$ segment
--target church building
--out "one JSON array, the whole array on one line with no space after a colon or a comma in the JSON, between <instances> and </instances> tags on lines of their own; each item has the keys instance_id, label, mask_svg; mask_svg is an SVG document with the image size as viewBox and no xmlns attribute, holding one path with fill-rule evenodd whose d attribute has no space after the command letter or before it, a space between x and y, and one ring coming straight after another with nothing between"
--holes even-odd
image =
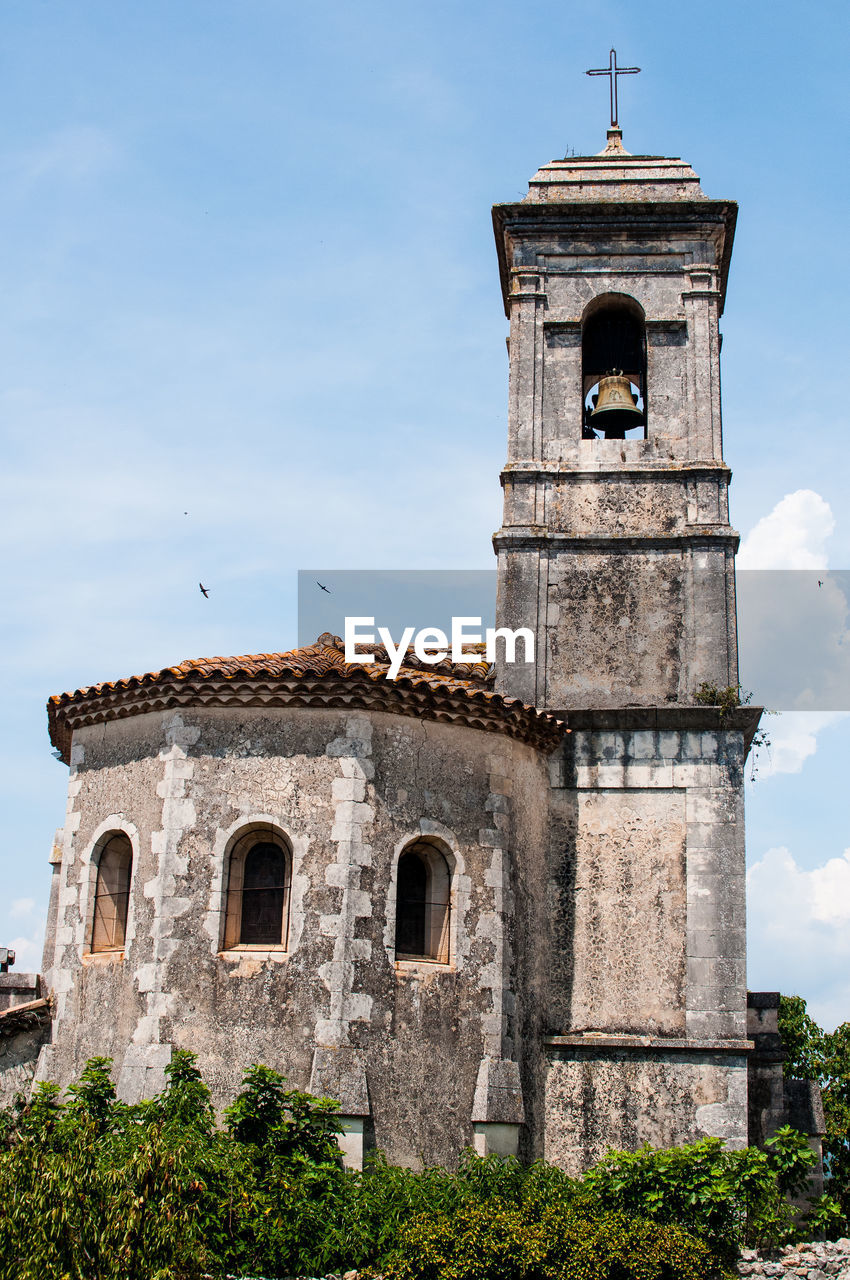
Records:
<instances>
[{"instance_id":1,"label":"church building","mask_svg":"<svg viewBox=\"0 0 850 1280\"><path fill-rule=\"evenodd\" d=\"M748 1077L743 777L759 709L717 706L718 692L738 685L734 566L738 537L730 525L721 428L720 331L737 205L707 196L691 166L678 159L629 154L615 125L601 154L553 161L535 172L525 199L492 210L509 339L509 405L503 524L493 538L498 561L497 626L534 632L534 661L425 665L409 654L394 681L382 650L371 665L346 664L342 642L330 633L293 652L194 660L50 698L50 737L70 769L66 825L56 848L43 981L53 1021L35 1074L67 1086L92 1054L111 1056L120 1097L133 1102L161 1089L172 1052L191 1048L219 1106L232 1099L248 1064L265 1062L295 1087L339 1099L350 1164L376 1145L396 1164L455 1163L463 1147L549 1160L577 1173L611 1147L667 1146L709 1135L746 1145Z\"/></svg>"}]
</instances>

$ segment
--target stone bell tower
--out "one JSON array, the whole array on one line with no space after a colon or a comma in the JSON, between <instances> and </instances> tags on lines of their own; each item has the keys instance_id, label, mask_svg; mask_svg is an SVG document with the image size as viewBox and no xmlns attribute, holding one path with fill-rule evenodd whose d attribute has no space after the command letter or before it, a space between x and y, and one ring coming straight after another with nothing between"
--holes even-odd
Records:
<instances>
[{"instance_id":1,"label":"stone bell tower","mask_svg":"<svg viewBox=\"0 0 850 1280\"><path fill-rule=\"evenodd\" d=\"M534 1151L577 1172L613 1146L670 1145L715 1134L738 1146L747 1142L747 1071L743 767L760 712L703 705L699 687L738 685L733 556L739 539L730 526L720 418L719 334L736 214L735 203L707 198L694 171L679 159L628 154L613 126L603 153L551 162L534 174L525 200L493 209L503 294L510 325L509 430L502 527L494 537L499 566L497 625L534 631L534 661L497 666L498 691L559 714L567 727L563 748L552 757L548 866L543 886L516 860L518 899L528 904L534 948L516 948L520 991L536 991L535 1001L523 1001L524 1086L539 1120Z\"/></svg>"},{"instance_id":2,"label":"stone bell tower","mask_svg":"<svg viewBox=\"0 0 850 1280\"><path fill-rule=\"evenodd\" d=\"M727 491L730 473L722 457L718 318L722 313L737 205L706 198L692 169L679 160L627 154L618 128L612 128L602 154L551 162L536 173L522 203L495 206L494 219L505 305L510 321L510 397L508 459L503 474L505 519L494 541L499 559L498 625L531 627L537 638L535 663L501 668L499 689L545 709L689 704L703 680L723 688L737 683L733 557L739 540L729 525ZM606 412L614 376L632 397L625 410Z\"/></svg>"}]
</instances>

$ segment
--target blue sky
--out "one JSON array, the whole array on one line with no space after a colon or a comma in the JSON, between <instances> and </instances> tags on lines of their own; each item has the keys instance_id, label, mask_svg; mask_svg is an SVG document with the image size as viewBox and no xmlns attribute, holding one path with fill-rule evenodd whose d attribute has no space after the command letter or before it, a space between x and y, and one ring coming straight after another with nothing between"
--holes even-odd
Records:
<instances>
[{"instance_id":1,"label":"blue sky","mask_svg":"<svg viewBox=\"0 0 850 1280\"><path fill-rule=\"evenodd\" d=\"M737 198L741 208L723 331L724 425L735 525L748 535L752 567L850 567L847 440L847 105L839 68L848 61L847 11L840 5L743 4L428 2L145 1L4 0L0 33L0 395L4 581L0 942L16 940L22 967L35 967L53 831L63 820L66 770L49 756L43 707L47 694L205 654L285 649L295 642L296 569L316 563L349 568L492 568L489 537L500 521L499 470L505 455L507 365L489 205L519 198L536 167L568 150L595 152L604 144L608 82L583 75L616 45L622 63L644 69L621 84L621 120L629 150L684 156L712 196ZM826 1024L850 1017L850 823L845 795L850 759L850 719L820 716L771 721L774 749L750 795L751 986L800 991Z\"/></svg>"}]
</instances>

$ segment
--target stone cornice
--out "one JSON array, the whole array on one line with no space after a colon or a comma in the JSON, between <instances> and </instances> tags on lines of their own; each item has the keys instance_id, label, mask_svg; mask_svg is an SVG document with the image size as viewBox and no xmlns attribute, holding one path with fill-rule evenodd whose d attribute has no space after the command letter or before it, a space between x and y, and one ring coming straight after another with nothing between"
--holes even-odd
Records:
<instances>
[{"instance_id":1,"label":"stone cornice","mask_svg":"<svg viewBox=\"0 0 850 1280\"><path fill-rule=\"evenodd\" d=\"M761 706L746 705L725 709L715 705L697 704L668 704L663 706L640 706L613 708L575 708L556 710L552 713L569 726L570 731L609 732L730 732L741 733L748 752L764 710Z\"/></svg>"},{"instance_id":2,"label":"stone cornice","mask_svg":"<svg viewBox=\"0 0 850 1280\"><path fill-rule=\"evenodd\" d=\"M510 314L510 266L506 252L506 237L514 229L525 235L550 234L554 228L562 229L573 237L585 235L598 239L607 233L639 228L641 239L654 238L668 240L671 234L702 228L718 238L719 308L722 314L737 215L737 204L732 201L698 199L667 201L563 201L496 204L492 211L505 313Z\"/></svg>"},{"instance_id":3,"label":"stone cornice","mask_svg":"<svg viewBox=\"0 0 850 1280\"><path fill-rule=\"evenodd\" d=\"M502 485L506 479L515 480L577 479L593 481L633 480L647 479L654 480L697 479L701 478L731 480L732 470L723 462L696 460L673 461L662 459L622 463L619 459L608 462L603 460L596 466L590 467L581 463L573 465L563 459L553 460L519 460L506 463L501 473ZM623 441L610 442L621 446ZM597 440L597 444L608 443Z\"/></svg>"},{"instance_id":4,"label":"stone cornice","mask_svg":"<svg viewBox=\"0 0 850 1280\"><path fill-rule=\"evenodd\" d=\"M552 531L543 526L526 526L504 527L493 534L492 540L495 551L506 550L537 550L554 547L559 551L585 552L635 550L668 550L685 549L693 546L730 548L736 552L740 539L739 534L727 525L688 525L686 532L637 535L629 534L618 535L602 534L575 535Z\"/></svg>"},{"instance_id":5,"label":"stone cornice","mask_svg":"<svg viewBox=\"0 0 850 1280\"><path fill-rule=\"evenodd\" d=\"M665 1052L703 1055L707 1053L743 1055L751 1053L755 1046L751 1039L697 1039L668 1037L627 1033L621 1034L610 1034L593 1032L543 1036L544 1048L555 1056L592 1055L590 1056L629 1053L656 1055Z\"/></svg>"},{"instance_id":6,"label":"stone cornice","mask_svg":"<svg viewBox=\"0 0 850 1280\"><path fill-rule=\"evenodd\" d=\"M352 667L345 673L280 675L218 678L195 673L186 680L167 675L143 684L141 680L83 690L49 700L48 715L51 741L68 764L73 732L83 726L104 723L150 712L199 707L297 707L338 708L381 711L504 734L547 752L553 750L563 737L564 727L555 717L482 687L470 687L459 681L438 683L425 677L403 676L393 681L362 668Z\"/></svg>"}]
</instances>

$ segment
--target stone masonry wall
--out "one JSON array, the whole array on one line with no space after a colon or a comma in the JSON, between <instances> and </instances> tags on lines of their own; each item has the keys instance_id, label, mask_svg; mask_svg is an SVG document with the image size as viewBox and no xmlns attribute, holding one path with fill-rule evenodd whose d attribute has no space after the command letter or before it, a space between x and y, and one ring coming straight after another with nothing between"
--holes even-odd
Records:
<instances>
[{"instance_id":1,"label":"stone masonry wall","mask_svg":"<svg viewBox=\"0 0 850 1280\"><path fill-rule=\"evenodd\" d=\"M220 1106L234 1095L245 1067L258 1060L283 1072L292 1086L335 1095L394 1162L451 1164L473 1137L473 1124L520 1123L523 1114L511 1082L516 1072L515 952L524 946L511 923L514 865L521 857L541 862L549 783L546 762L536 751L503 735L379 712L261 707L149 713L76 732L55 924L56 945L48 981L57 1002L53 1041L44 1053L38 1073L66 1085L94 1052L114 1057L121 1095L129 1100L157 1090L174 1047L192 1048ZM283 833L294 861L287 949L223 951L222 931L228 851L241 832L264 824ZM450 959L446 965L394 959L395 873L404 845L423 836L437 843L453 867ZM94 874L91 860L101 838L110 830L125 830L133 844L134 866L125 952L88 953ZM518 834L514 820L515 787L523 810L539 815Z\"/></svg>"},{"instance_id":2,"label":"stone masonry wall","mask_svg":"<svg viewBox=\"0 0 850 1280\"><path fill-rule=\"evenodd\" d=\"M744 751L741 732L664 729L660 710L653 730L632 727L638 711L571 716L575 725L559 756L552 757L553 813L549 869L548 978L538 1016L539 1082L546 1128L538 1152L577 1175L612 1145L633 1150L643 1142L665 1147L716 1134L735 1147L747 1142L744 843L741 785Z\"/></svg>"},{"instance_id":3,"label":"stone masonry wall","mask_svg":"<svg viewBox=\"0 0 850 1280\"><path fill-rule=\"evenodd\" d=\"M777 1251L761 1254L754 1250L744 1250L737 1266L738 1275L759 1280L763 1277L767 1280L785 1276L798 1278L802 1280L850 1280L850 1239L842 1238L834 1242L799 1243L787 1246Z\"/></svg>"},{"instance_id":4,"label":"stone masonry wall","mask_svg":"<svg viewBox=\"0 0 850 1280\"><path fill-rule=\"evenodd\" d=\"M744 828L742 786L744 744L740 731L694 731L594 728L594 714L589 712L566 739L555 779L555 801L565 816L573 814L574 836L562 832L551 849L551 889L559 904L553 926L560 938L566 966L559 985L550 985L550 1031L630 1032L716 1038L746 1036ZM624 727L630 723L628 710L621 717Z\"/></svg>"},{"instance_id":5,"label":"stone masonry wall","mask_svg":"<svg viewBox=\"0 0 850 1280\"><path fill-rule=\"evenodd\" d=\"M9 1105L17 1094L28 1091L32 1082L40 1052L48 1037L50 1020L48 1002L42 995L39 974L13 971L0 974L0 1107Z\"/></svg>"},{"instance_id":6,"label":"stone masonry wall","mask_svg":"<svg viewBox=\"0 0 850 1280\"><path fill-rule=\"evenodd\" d=\"M676 1051L665 1052L662 1039L650 1045L632 1044L619 1050L613 1047L550 1049L550 1061L546 1084L546 1140L543 1156L576 1177L601 1158L607 1149L636 1150L644 1143L660 1148L684 1144L726 1128L734 1136L742 1130L746 1107L746 1058L725 1053Z\"/></svg>"},{"instance_id":7,"label":"stone masonry wall","mask_svg":"<svg viewBox=\"0 0 850 1280\"><path fill-rule=\"evenodd\" d=\"M47 1019L40 1020L33 1017L29 1026L20 1026L13 1032L6 1032L0 1029L0 1108L10 1105L18 1093L27 1093L32 1083L40 1051L45 1042L48 1032Z\"/></svg>"}]
</instances>

